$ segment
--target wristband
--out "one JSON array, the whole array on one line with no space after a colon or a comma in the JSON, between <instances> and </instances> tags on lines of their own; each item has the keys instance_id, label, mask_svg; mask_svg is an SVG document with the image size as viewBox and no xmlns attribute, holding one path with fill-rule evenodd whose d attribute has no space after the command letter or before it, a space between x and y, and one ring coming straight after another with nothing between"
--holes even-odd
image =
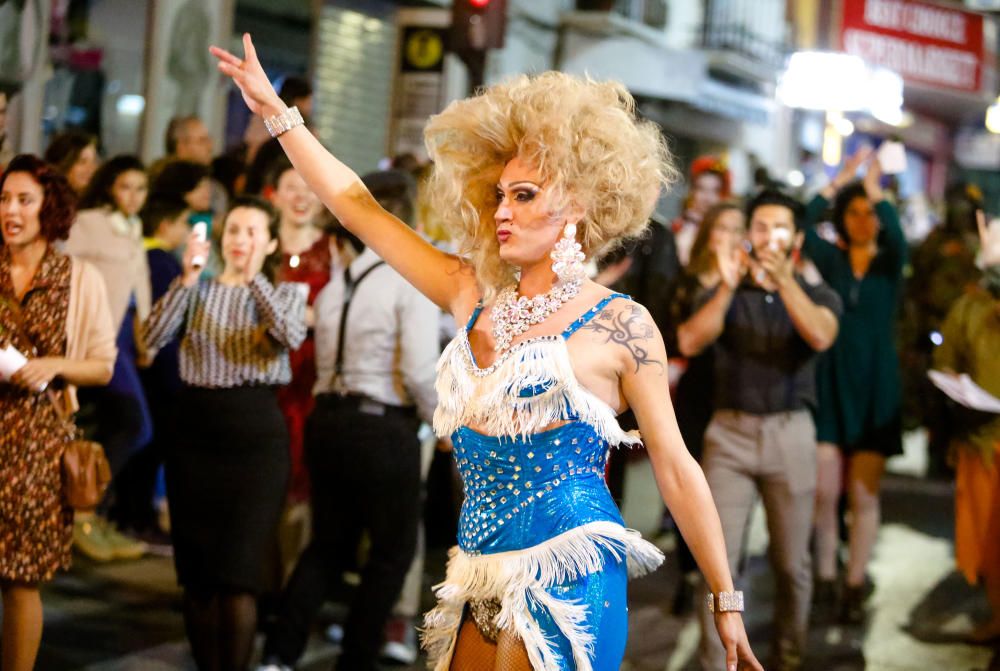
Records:
<instances>
[{"instance_id":1,"label":"wristband","mask_svg":"<svg viewBox=\"0 0 1000 671\"><path fill-rule=\"evenodd\" d=\"M742 591L731 591L729 592L720 592L717 594L709 593L706 597L706 604L709 611L714 613L737 612L744 612L744 595Z\"/></svg>"},{"instance_id":2,"label":"wristband","mask_svg":"<svg viewBox=\"0 0 1000 671\"><path fill-rule=\"evenodd\" d=\"M304 120L297 107L294 106L281 113L265 119L264 124L270 135L275 138L296 127L304 124Z\"/></svg>"}]
</instances>

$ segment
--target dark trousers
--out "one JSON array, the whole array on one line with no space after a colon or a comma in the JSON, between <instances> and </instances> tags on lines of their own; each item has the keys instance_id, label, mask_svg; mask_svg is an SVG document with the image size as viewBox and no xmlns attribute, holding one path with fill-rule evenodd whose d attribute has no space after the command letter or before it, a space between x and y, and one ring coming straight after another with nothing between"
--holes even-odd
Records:
<instances>
[{"instance_id":1,"label":"dark trousers","mask_svg":"<svg viewBox=\"0 0 1000 671\"><path fill-rule=\"evenodd\" d=\"M273 656L292 666L304 650L312 624L331 587L339 582L346 556L353 552L359 527L370 535L370 549L344 630L343 650L338 665L338 670L376 670L385 623L400 592L415 551L420 507L420 450L416 434L419 423L413 412L354 398L327 394L318 396L316 406L306 425L305 456L312 486L313 540L301 557L284 592L275 623L267 639L264 656Z\"/></svg>"},{"instance_id":2,"label":"dark trousers","mask_svg":"<svg viewBox=\"0 0 1000 671\"><path fill-rule=\"evenodd\" d=\"M135 532L151 532L159 529L158 516L154 503L159 473L170 445L175 440L177 396L180 390L162 388L140 371L154 429L152 440L145 447L129 457L116 481L115 501L108 515L121 527Z\"/></svg>"}]
</instances>

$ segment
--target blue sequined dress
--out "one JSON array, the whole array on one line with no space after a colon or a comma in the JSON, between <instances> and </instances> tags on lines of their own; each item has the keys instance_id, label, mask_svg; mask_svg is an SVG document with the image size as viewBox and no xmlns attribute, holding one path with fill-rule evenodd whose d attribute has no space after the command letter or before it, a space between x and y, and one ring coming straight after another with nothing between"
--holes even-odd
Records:
<instances>
[{"instance_id":1,"label":"blue sequined dress","mask_svg":"<svg viewBox=\"0 0 1000 671\"><path fill-rule=\"evenodd\" d=\"M565 341L615 299L629 297L613 293L570 325L561 335L534 337L512 346L489 368L478 367L467 336L482 309L481 305L445 350L439 363L437 386L439 404L433 421L438 435L451 435L466 495L460 518L458 546L451 550L445 581L434 588L440 603L425 616L424 639L434 670L447 671L466 606L475 602L499 602L494 624L500 629L512 629L522 638L534 670L618 670L623 656L627 630L626 579L653 570L664 560L661 552L625 526L603 480L608 449L617 445L638 443L638 437L621 431L612 408L581 385L574 374Z\"/></svg>"}]
</instances>

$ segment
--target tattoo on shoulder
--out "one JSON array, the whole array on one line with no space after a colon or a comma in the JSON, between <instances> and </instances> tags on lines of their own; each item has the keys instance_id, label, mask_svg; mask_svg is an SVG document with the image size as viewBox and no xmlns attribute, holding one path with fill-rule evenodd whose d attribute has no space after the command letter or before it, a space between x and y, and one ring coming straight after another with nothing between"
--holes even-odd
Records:
<instances>
[{"instance_id":1,"label":"tattoo on shoulder","mask_svg":"<svg viewBox=\"0 0 1000 671\"><path fill-rule=\"evenodd\" d=\"M664 363L649 355L648 344L655 334L654 327L644 318L641 306L633 303L620 310L605 309L595 318L581 328L603 337L606 343L616 343L625 347L633 357L636 372L644 365L657 365L663 373L665 369Z\"/></svg>"}]
</instances>

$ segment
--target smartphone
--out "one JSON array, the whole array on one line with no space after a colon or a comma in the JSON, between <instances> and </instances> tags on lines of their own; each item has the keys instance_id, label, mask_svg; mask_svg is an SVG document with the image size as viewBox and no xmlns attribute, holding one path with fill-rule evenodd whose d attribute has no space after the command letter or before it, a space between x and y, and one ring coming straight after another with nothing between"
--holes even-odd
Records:
<instances>
[{"instance_id":1,"label":"smartphone","mask_svg":"<svg viewBox=\"0 0 1000 671\"><path fill-rule=\"evenodd\" d=\"M193 228L199 223L204 223L206 230L206 239L209 237L212 231L212 220L213 216L211 212L191 212L188 217L188 223Z\"/></svg>"},{"instance_id":2,"label":"smartphone","mask_svg":"<svg viewBox=\"0 0 1000 671\"><path fill-rule=\"evenodd\" d=\"M193 226L193 232L196 238L200 242L206 242L208 238L208 224L203 221L198 221ZM198 269L203 268L207 259L201 254L192 257L192 266Z\"/></svg>"},{"instance_id":3,"label":"smartphone","mask_svg":"<svg viewBox=\"0 0 1000 671\"><path fill-rule=\"evenodd\" d=\"M769 241L769 248L775 252L781 251L786 249L791 239L791 232L786 228L775 228L771 230Z\"/></svg>"}]
</instances>

